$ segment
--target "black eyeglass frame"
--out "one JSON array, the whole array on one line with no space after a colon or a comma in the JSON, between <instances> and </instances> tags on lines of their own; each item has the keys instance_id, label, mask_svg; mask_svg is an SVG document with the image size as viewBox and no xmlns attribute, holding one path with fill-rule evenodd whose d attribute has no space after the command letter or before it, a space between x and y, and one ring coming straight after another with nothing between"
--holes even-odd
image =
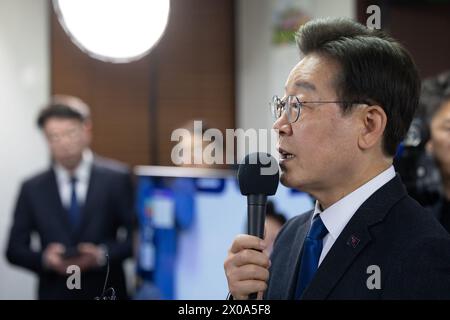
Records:
<instances>
[{"instance_id":1,"label":"black eyeglass frame","mask_svg":"<svg viewBox=\"0 0 450 320\"><path fill-rule=\"evenodd\" d=\"M298 97L293 95L290 95L283 99L281 99L276 95L274 95L271 102L269 104L273 116L276 122L284 113L286 113L289 123L293 123L297 121L301 113L302 108L304 104L321 104L332 103L357 104L361 104L372 105L366 101L300 101ZM285 103L290 99L294 99L295 104L294 107L296 111L295 119L291 119L291 115L290 108L292 107L291 103Z\"/></svg>"}]
</instances>

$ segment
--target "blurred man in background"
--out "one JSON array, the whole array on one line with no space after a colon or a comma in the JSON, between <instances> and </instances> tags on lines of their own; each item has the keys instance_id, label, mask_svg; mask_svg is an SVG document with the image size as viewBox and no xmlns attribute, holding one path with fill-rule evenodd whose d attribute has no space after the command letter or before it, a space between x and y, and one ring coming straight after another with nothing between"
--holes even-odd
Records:
<instances>
[{"instance_id":1,"label":"blurred man in background","mask_svg":"<svg viewBox=\"0 0 450 320\"><path fill-rule=\"evenodd\" d=\"M137 200L137 207L139 227L139 241L137 251L137 262L138 284L137 292L133 299L144 300L164 299L169 300L176 299L176 283L175 274L178 246L178 236L180 232L188 229L194 224L196 207L194 196L196 189L194 178L186 177L140 177L138 181ZM209 168L205 163L199 164L194 164L194 158L195 146L202 148L207 145L202 136L208 128L195 132L194 121L189 121L180 127L186 130L180 145L190 156L187 162L180 165L184 167Z\"/></svg>"},{"instance_id":2,"label":"blurred man in background","mask_svg":"<svg viewBox=\"0 0 450 320\"><path fill-rule=\"evenodd\" d=\"M88 106L78 98L67 96L55 96L47 107L40 112L37 121L46 138L52 158L50 168L25 181L21 188L15 210L6 253L8 260L14 264L35 272L39 276L38 299L92 299L102 294L106 272L106 265L109 259L110 269L108 286L115 288L118 299L127 297L122 262L132 254L131 235L133 212L133 194L129 170L122 164L95 156L90 149L92 123ZM73 273L73 268L68 266L76 266L80 272L80 286L76 287L70 286L68 279ZM34 233L40 239L40 248L36 248L31 240Z\"/></svg>"},{"instance_id":3,"label":"blurred man in background","mask_svg":"<svg viewBox=\"0 0 450 320\"><path fill-rule=\"evenodd\" d=\"M439 171L440 175L441 188L439 193L440 197L433 205L432 209L438 219L446 230L450 232L450 70L435 78L427 80L424 84L424 90L432 94L424 94L423 102L426 106L426 122L428 126L429 134L429 139L426 145L426 150L432 156Z\"/></svg>"},{"instance_id":4,"label":"blurred man in background","mask_svg":"<svg viewBox=\"0 0 450 320\"><path fill-rule=\"evenodd\" d=\"M266 252L270 256L273 249L273 245L278 234L281 229L287 220L285 216L281 213L277 211L273 202L268 200L266 209L265 230L265 234L264 239L267 244Z\"/></svg>"}]
</instances>

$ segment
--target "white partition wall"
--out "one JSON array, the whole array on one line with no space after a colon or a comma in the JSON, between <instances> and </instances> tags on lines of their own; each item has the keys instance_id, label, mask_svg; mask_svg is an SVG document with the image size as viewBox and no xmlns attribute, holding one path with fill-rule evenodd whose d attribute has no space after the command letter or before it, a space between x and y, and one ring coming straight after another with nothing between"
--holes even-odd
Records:
<instances>
[{"instance_id":1,"label":"white partition wall","mask_svg":"<svg viewBox=\"0 0 450 320\"><path fill-rule=\"evenodd\" d=\"M12 213L21 181L46 165L48 156L44 142L35 124L35 120L38 109L48 99L49 91L49 63L48 0L0 0L0 112L1 116L0 135L0 263L0 299L32 299L35 295L35 280L32 274L12 266L6 261L4 253L11 220Z\"/></svg>"},{"instance_id":2,"label":"white partition wall","mask_svg":"<svg viewBox=\"0 0 450 320\"><path fill-rule=\"evenodd\" d=\"M299 54L295 44L276 46L272 44L273 14L282 7L294 6L300 9L312 18L327 17L343 17L356 18L356 2L351 0L241 0L237 3L236 34L236 45L237 109L237 126L244 129L253 128L270 128L272 124L272 119L269 114L268 103L274 94L282 95L285 81L291 69L299 59Z\"/></svg>"}]
</instances>

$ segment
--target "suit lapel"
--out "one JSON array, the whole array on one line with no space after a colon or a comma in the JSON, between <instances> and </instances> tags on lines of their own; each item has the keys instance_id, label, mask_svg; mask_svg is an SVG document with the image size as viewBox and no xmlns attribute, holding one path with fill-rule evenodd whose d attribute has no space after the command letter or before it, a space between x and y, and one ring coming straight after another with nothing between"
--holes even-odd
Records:
<instances>
[{"instance_id":1,"label":"suit lapel","mask_svg":"<svg viewBox=\"0 0 450 320\"><path fill-rule=\"evenodd\" d=\"M406 192L398 175L378 190L370 197L363 204L355 213L334 244L324 259L310 285L304 292L302 299L326 299L346 271L354 262L357 257L371 241L371 236L369 230L371 226L382 221L385 217L392 206L402 198L406 196Z\"/></svg>"},{"instance_id":2,"label":"suit lapel","mask_svg":"<svg viewBox=\"0 0 450 320\"><path fill-rule=\"evenodd\" d=\"M285 272L286 272L286 283L290 284L287 292L288 296L282 298L286 299L295 299L295 291L296 289L298 272L302 253L303 244L310 227L311 217L314 211L310 211L312 212L307 213L306 223L302 224L297 231L294 241L294 245L290 254L287 264Z\"/></svg>"}]
</instances>

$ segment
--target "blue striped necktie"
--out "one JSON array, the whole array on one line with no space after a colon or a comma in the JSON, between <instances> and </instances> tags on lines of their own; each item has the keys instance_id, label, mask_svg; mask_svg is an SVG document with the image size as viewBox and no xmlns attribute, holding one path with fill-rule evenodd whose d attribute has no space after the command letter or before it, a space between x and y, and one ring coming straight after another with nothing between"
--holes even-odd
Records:
<instances>
[{"instance_id":1,"label":"blue striped necktie","mask_svg":"<svg viewBox=\"0 0 450 320\"><path fill-rule=\"evenodd\" d=\"M322 240L328 232L319 215L317 215L313 220L312 225L307 236L304 241L302 257L300 267L300 271L298 277L295 299L300 299L304 291L310 283L314 276L314 275L318 268L318 265L323 245Z\"/></svg>"}]
</instances>

